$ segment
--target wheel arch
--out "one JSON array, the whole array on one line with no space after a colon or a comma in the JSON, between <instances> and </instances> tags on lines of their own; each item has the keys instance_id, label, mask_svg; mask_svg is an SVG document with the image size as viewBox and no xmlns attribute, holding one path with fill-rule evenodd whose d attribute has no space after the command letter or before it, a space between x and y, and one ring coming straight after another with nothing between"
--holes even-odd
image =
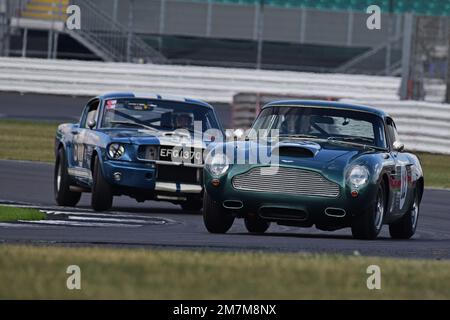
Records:
<instances>
[{"instance_id":1,"label":"wheel arch","mask_svg":"<svg viewBox=\"0 0 450 320\"><path fill-rule=\"evenodd\" d=\"M92 153L92 155L90 161L90 168L91 172L93 171L95 163L96 158L98 158L98 154L97 150L94 150Z\"/></svg>"},{"instance_id":2,"label":"wheel arch","mask_svg":"<svg viewBox=\"0 0 450 320\"><path fill-rule=\"evenodd\" d=\"M389 177L387 173L384 173L381 178L381 182L382 181L384 185L385 199L385 212L389 211L388 210L388 207L390 203L391 199L390 194L390 190Z\"/></svg>"},{"instance_id":3,"label":"wheel arch","mask_svg":"<svg viewBox=\"0 0 450 320\"><path fill-rule=\"evenodd\" d=\"M106 176L105 172L105 168L104 168L101 149L98 147L97 147L93 149L90 161L90 169L93 175L94 166L95 164L95 160L98 159L99 163L100 169L104 176Z\"/></svg>"},{"instance_id":4,"label":"wheel arch","mask_svg":"<svg viewBox=\"0 0 450 320\"><path fill-rule=\"evenodd\" d=\"M424 179L425 178L421 177L417 180L416 187L416 191L418 192L419 198L419 202L421 202L423 196L424 190Z\"/></svg>"},{"instance_id":5,"label":"wheel arch","mask_svg":"<svg viewBox=\"0 0 450 320\"><path fill-rule=\"evenodd\" d=\"M57 139L55 142L55 159L58 154L58 153L62 148L65 153L66 151L66 147L63 141Z\"/></svg>"}]
</instances>

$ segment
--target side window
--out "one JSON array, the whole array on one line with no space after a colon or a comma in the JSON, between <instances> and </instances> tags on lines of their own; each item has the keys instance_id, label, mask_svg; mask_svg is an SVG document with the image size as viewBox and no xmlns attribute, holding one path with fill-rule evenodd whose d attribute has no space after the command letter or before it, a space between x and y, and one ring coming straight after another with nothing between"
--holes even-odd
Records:
<instances>
[{"instance_id":1,"label":"side window","mask_svg":"<svg viewBox=\"0 0 450 320\"><path fill-rule=\"evenodd\" d=\"M80 128L88 128L88 125L90 121L98 119L97 118L97 114L98 110L99 102L98 100L94 100L89 103L85 108L80 124Z\"/></svg>"},{"instance_id":2,"label":"side window","mask_svg":"<svg viewBox=\"0 0 450 320\"><path fill-rule=\"evenodd\" d=\"M394 121L391 119L387 119L387 132L389 140L389 144L392 148L394 142L399 141L399 137Z\"/></svg>"}]
</instances>

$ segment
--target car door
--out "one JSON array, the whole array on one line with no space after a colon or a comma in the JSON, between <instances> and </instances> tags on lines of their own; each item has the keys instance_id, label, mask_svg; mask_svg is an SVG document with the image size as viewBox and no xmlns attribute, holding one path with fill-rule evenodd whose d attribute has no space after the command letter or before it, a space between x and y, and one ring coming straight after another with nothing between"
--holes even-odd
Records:
<instances>
[{"instance_id":1,"label":"car door","mask_svg":"<svg viewBox=\"0 0 450 320\"><path fill-rule=\"evenodd\" d=\"M99 104L99 99L94 99L87 104L83 113L78 129L73 132L73 145L74 149L73 156L73 163L75 164L74 173L76 179L82 184L89 185L92 178L90 167L90 159L89 155L92 147L92 131L97 127Z\"/></svg>"},{"instance_id":2,"label":"car door","mask_svg":"<svg viewBox=\"0 0 450 320\"><path fill-rule=\"evenodd\" d=\"M411 168L412 164L404 151L404 147L400 140L395 123L392 118L387 118L386 123L391 155L395 162L395 170L391 174L391 187L394 191L393 211L394 215L403 215L410 207L413 195L412 177Z\"/></svg>"}]
</instances>

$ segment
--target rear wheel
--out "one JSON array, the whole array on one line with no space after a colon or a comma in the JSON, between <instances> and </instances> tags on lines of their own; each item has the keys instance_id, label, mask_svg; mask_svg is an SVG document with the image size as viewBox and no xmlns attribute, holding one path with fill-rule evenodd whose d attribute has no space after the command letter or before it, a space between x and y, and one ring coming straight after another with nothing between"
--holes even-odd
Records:
<instances>
[{"instance_id":1,"label":"rear wheel","mask_svg":"<svg viewBox=\"0 0 450 320\"><path fill-rule=\"evenodd\" d=\"M382 228L386 205L385 192L385 187L382 181L378 187L376 199L373 205L362 214L355 217L352 223L352 233L354 238L359 239L371 240L376 239Z\"/></svg>"},{"instance_id":2,"label":"rear wheel","mask_svg":"<svg viewBox=\"0 0 450 320\"><path fill-rule=\"evenodd\" d=\"M397 239L408 239L412 237L415 233L417 226L419 214L419 205L420 207L418 192L415 193L414 201L412 205L410 210L399 220L389 225L389 231L392 238Z\"/></svg>"},{"instance_id":3,"label":"rear wheel","mask_svg":"<svg viewBox=\"0 0 450 320\"><path fill-rule=\"evenodd\" d=\"M206 191L203 200L203 218L205 226L210 233L226 233L230 229L234 222L235 217L217 203L210 198Z\"/></svg>"},{"instance_id":4,"label":"rear wheel","mask_svg":"<svg viewBox=\"0 0 450 320\"><path fill-rule=\"evenodd\" d=\"M261 218L257 215L256 214L254 215L247 215L244 219L245 225L247 230L251 233L259 233L261 234L267 231L267 230L270 226L270 222L265 220Z\"/></svg>"},{"instance_id":5,"label":"rear wheel","mask_svg":"<svg viewBox=\"0 0 450 320\"><path fill-rule=\"evenodd\" d=\"M55 198L57 205L62 206L67 206L71 207L76 205L79 201L81 197L81 192L74 192L70 191L70 177L68 174L67 162L64 149L60 148L58 151L57 157L55 162L54 175L54 190Z\"/></svg>"},{"instance_id":6,"label":"rear wheel","mask_svg":"<svg viewBox=\"0 0 450 320\"><path fill-rule=\"evenodd\" d=\"M96 211L104 211L108 210L112 207L113 199L113 193L112 188L108 182L104 179L98 158L96 157L94 161L94 169L92 173L93 179L92 191L91 204L92 208Z\"/></svg>"}]
</instances>

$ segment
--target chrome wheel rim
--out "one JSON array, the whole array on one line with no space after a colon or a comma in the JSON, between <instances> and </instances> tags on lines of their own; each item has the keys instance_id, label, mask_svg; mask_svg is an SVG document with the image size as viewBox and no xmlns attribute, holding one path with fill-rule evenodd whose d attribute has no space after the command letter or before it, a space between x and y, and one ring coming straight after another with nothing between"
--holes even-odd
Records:
<instances>
[{"instance_id":1,"label":"chrome wheel rim","mask_svg":"<svg viewBox=\"0 0 450 320\"><path fill-rule=\"evenodd\" d=\"M61 183L61 164L59 164L57 173L56 184L57 191L59 192Z\"/></svg>"},{"instance_id":2,"label":"chrome wheel rim","mask_svg":"<svg viewBox=\"0 0 450 320\"><path fill-rule=\"evenodd\" d=\"M384 201L383 196L381 191L380 190L377 199L376 209L375 220L375 226L376 230L380 230L381 229L384 215Z\"/></svg>"},{"instance_id":3,"label":"chrome wheel rim","mask_svg":"<svg viewBox=\"0 0 450 320\"><path fill-rule=\"evenodd\" d=\"M413 230L415 229L417 224L419 211L418 201L417 198L416 198L413 204L413 207L411 211L411 221Z\"/></svg>"}]
</instances>

